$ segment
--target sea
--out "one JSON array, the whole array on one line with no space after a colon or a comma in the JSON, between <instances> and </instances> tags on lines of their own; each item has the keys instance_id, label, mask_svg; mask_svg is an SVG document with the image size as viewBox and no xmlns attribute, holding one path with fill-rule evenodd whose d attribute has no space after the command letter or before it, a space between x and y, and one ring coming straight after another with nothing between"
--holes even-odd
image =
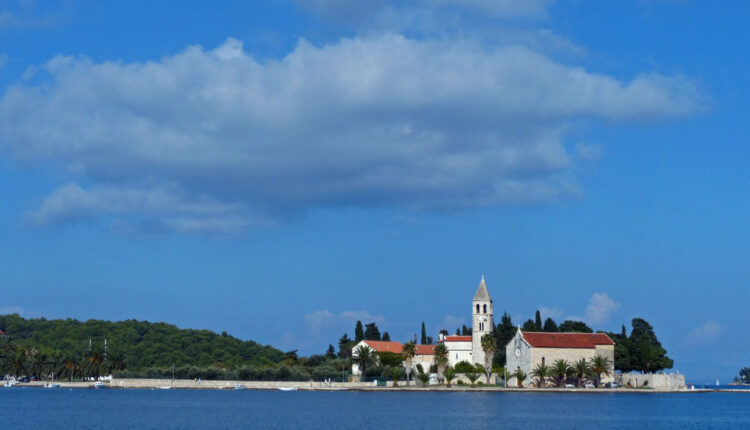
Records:
<instances>
[{"instance_id":1,"label":"sea","mask_svg":"<svg viewBox=\"0 0 750 430\"><path fill-rule=\"evenodd\" d=\"M102 389L54 389L13 387L0 390L0 430L25 429L228 429L379 429L588 429L750 429L750 393L692 393L678 394L628 393L622 394L462 392L368 392L246 391Z\"/></svg>"}]
</instances>

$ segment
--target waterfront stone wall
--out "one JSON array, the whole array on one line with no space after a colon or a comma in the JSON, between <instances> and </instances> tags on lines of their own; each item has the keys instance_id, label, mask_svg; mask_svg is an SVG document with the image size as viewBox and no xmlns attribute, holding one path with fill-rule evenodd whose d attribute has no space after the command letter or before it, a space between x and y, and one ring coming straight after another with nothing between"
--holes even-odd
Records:
<instances>
[{"instance_id":1,"label":"waterfront stone wall","mask_svg":"<svg viewBox=\"0 0 750 430\"><path fill-rule=\"evenodd\" d=\"M618 378L619 384L624 387L628 386L628 382L632 388L651 388L657 390L681 390L686 388L685 375L679 374L662 374L658 373L656 374L650 373L646 374L630 373L620 374Z\"/></svg>"}]
</instances>

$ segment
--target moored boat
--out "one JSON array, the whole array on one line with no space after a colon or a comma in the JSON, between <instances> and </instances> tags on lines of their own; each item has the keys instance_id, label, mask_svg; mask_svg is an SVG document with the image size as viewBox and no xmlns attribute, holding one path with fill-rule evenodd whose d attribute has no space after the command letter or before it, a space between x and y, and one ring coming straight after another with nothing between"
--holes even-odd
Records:
<instances>
[{"instance_id":1,"label":"moored boat","mask_svg":"<svg viewBox=\"0 0 750 430\"><path fill-rule=\"evenodd\" d=\"M296 391L297 389L296 385L295 387L279 387L278 390L283 391Z\"/></svg>"}]
</instances>

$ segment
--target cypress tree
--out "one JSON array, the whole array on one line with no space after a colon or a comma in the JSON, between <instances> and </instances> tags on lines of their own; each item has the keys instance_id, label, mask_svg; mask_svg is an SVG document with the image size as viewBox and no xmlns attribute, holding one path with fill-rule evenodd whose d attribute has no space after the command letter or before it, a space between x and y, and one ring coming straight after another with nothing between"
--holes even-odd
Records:
<instances>
[{"instance_id":1,"label":"cypress tree","mask_svg":"<svg viewBox=\"0 0 750 430\"><path fill-rule=\"evenodd\" d=\"M361 321L358 320L355 327L355 343L359 343L361 341L365 339L363 327Z\"/></svg>"},{"instance_id":2,"label":"cypress tree","mask_svg":"<svg viewBox=\"0 0 750 430\"><path fill-rule=\"evenodd\" d=\"M389 333L387 331L383 333L382 337L382 341L391 341Z\"/></svg>"},{"instance_id":3,"label":"cypress tree","mask_svg":"<svg viewBox=\"0 0 750 430\"><path fill-rule=\"evenodd\" d=\"M426 323L422 322L421 331L421 339L420 343L423 345L429 344L428 343L426 332L425 324Z\"/></svg>"},{"instance_id":4,"label":"cypress tree","mask_svg":"<svg viewBox=\"0 0 750 430\"><path fill-rule=\"evenodd\" d=\"M534 323L536 328L536 331L540 332L543 330L543 326L540 312L538 309L535 314L535 319Z\"/></svg>"}]
</instances>

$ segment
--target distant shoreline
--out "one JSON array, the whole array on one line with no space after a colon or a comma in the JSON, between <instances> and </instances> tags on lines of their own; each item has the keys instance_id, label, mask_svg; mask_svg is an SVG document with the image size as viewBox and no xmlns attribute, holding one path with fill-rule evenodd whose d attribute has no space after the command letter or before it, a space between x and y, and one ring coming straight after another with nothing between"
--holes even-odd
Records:
<instances>
[{"instance_id":1,"label":"distant shoreline","mask_svg":"<svg viewBox=\"0 0 750 430\"><path fill-rule=\"evenodd\" d=\"M168 389L191 390L234 390L235 385L242 385L244 390L278 390L282 388L294 388L300 391L348 391L371 392L502 392L529 393L551 393L572 394L576 393L595 394L623 394L627 393L650 394L678 394L719 392L750 393L750 390L734 389L706 389L664 390L619 388L615 389L607 388L507 388L491 386L481 386L453 385L449 388L444 386L436 386L400 385L396 387L375 387L371 384L355 383L332 383L328 388L322 382L260 381L208 381L157 379L114 379L105 383L105 389ZM94 389L93 382L76 382L54 381L61 386L53 389ZM43 388L48 382L39 381L19 384L15 388L29 387L34 388Z\"/></svg>"}]
</instances>

